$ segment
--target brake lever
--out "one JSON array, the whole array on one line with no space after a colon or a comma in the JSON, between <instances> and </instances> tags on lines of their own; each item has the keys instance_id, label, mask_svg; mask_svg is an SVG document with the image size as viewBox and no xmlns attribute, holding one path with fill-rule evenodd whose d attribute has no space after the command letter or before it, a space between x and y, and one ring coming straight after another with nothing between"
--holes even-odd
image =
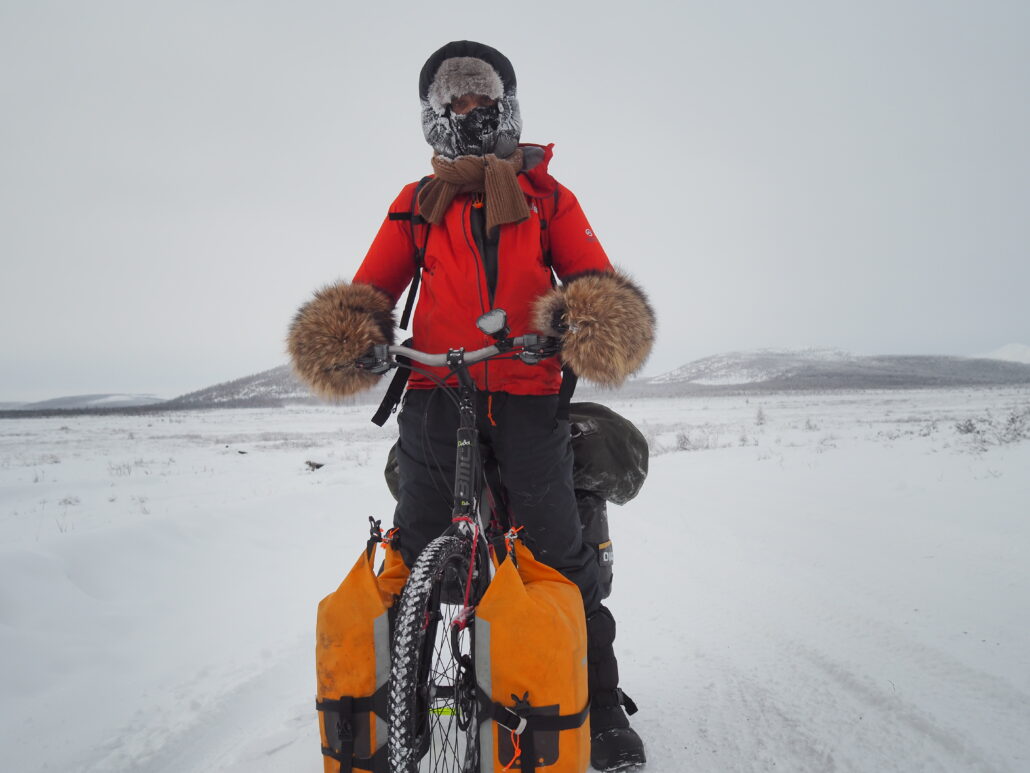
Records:
<instances>
[{"instance_id":1,"label":"brake lever","mask_svg":"<svg viewBox=\"0 0 1030 773\"><path fill-rule=\"evenodd\" d=\"M353 366L359 369L368 371L374 374L381 374L385 373L395 366L395 363L389 359L388 345L383 344L381 345L375 345L370 352L368 352L355 360ZM335 368L340 369L347 366L338 366Z\"/></svg>"},{"instance_id":2,"label":"brake lever","mask_svg":"<svg viewBox=\"0 0 1030 773\"><path fill-rule=\"evenodd\" d=\"M523 349L518 355L519 359L526 364L535 365L544 360L557 354L559 350L559 339L533 334L528 334L523 337Z\"/></svg>"}]
</instances>

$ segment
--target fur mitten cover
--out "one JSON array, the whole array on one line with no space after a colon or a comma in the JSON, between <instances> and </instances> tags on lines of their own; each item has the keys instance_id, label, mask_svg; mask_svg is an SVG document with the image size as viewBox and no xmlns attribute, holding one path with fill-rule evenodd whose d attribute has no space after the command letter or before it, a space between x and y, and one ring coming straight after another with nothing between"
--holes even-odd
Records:
<instances>
[{"instance_id":1,"label":"fur mitten cover","mask_svg":"<svg viewBox=\"0 0 1030 773\"><path fill-rule=\"evenodd\" d=\"M649 355L654 341L656 317L644 292L624 274L617 272L590 272L573 279L539 298L534 307L534 326L543 334L561 338L561 358L577 375L603 386L616 387L641 368Z\"/></svg>"},{"instance_id":2,"label":"fur mitten cover","mask_svg":"<svg viewBox=\"0 0 1030 773\"><path fill-rule=\"evenodd\" d=\"M385 294L370 285L339 282L316 291L313 299L299 308L290 326L287 342L294 370L298 376L323 398L338 398L354 394L374 385L381 376L350 366L375 345L393 343L394 323L391 312L393 304Z\"/></svg>"}]
</instances>

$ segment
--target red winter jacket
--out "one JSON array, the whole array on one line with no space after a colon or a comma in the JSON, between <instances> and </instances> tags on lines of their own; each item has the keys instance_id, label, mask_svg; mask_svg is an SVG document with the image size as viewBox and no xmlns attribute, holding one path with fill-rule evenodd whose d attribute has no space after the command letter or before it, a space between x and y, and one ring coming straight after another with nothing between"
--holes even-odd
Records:
<instances>
[{"instance_id":1,"label":"red winter jacket","mask_svg":"<svg viewBox=\"0 0 1030 773\"><path fill-rule=\"evenodd\" d=\"M612 271L609 261L572 192L555 181L546 171L554 145L547 145L543 161L517 177L530 205L531 217L522 223L500 225L498 265L493 307L506 310L512 336L534 331L529 327L533 302L551 289L551 276L542 253L540 211L547 218L552 265L560 280L589 271ZM471 195L458 194L448 208L443 223L415 228L420 240L422 227L430 228L420 288L412 326L414 348L439 354L460 346L470 350L491 344L493 340L476 329L476 320L491 308L484 265L471 230ZM415 274L410 222L387 217L352 281L373 285L388 294L395 304ZM526 395L557 394L561 383L560 363L554 357L532 367L516 360L498 360L473 366L469 369L479 389ZM409 213L417 183L406 185L390 207L390 213ZM410 388L430 388L436 385L422 375L411 374ZM444 368L431 369L440 379L447 374Z\"/></svg>"}]
</instances>

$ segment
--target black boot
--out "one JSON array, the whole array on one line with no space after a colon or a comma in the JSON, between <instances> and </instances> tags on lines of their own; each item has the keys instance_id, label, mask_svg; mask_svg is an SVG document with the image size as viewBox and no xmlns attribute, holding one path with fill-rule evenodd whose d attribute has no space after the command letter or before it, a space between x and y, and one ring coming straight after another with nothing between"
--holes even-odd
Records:
<instances>
[{"instance_id":1,"label":"black boot","mask_svg":"<svg viewBox=\"0 0 1030 773\"><path fill-rule=\"evenodd\" d=\"M618 667L614 652L615 622L609 610L602 606L587 617L588 669L588 680L591 699L590 711L591 763L596 770L609 771L642 765L646 760L642 740L630 726L626 713L633 714L638 709L619 687Z\"/></svg>"}]
</instances>

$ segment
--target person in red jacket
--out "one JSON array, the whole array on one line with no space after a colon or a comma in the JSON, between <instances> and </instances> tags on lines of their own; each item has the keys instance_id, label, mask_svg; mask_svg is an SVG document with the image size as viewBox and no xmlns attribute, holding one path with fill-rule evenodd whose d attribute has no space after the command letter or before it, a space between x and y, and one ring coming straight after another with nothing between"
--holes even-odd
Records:
<instances>
[{"instance_id":1,"label":"person in red jacket","mask_svg":"<svg viewBox=\"0 0 1030 773\"><path fill-rule=\"evenodd\" d=\"M497 461L512 516L537 558L560 572L580 588L587 617L592 765L602 771L645 763L643 742L630 726L623 707L636 710L620 688L614 648L615 620L601 601L596 550L583 542L572 478L572 455L569 425L558 413L563 364L580 376L605 385L617 385L643 365L653 341L655 316L643 292L627 277L615 271L573 193L548 173L553 145L520 144L521 122L514 71L508 59L490 46L462 40L440 48L424 63L419 84L424 136L434 150L431 178L402 188L352 281L323 288L300 310L291 327L289 346L296 370L317 392L334 397L372 385L379 376L331 366L357 359L374 344L393 343L393 309L419 270L415 252L423 246L419 295L412 326L413 348L432 352L483 347L494 342L477 328L476 320L490 309L505 309L512 336L536 331L562 339L561 363L552 358L530 367L517 360L496 360L470 369L478 389L481 448ZM402 553L409 567L426 544L450 526L457 410L429 377L412 374L399 415L399 495L393 523L400 529ZM445 379L445 368L433 374Z\"/></svg>"}]
</instances>

